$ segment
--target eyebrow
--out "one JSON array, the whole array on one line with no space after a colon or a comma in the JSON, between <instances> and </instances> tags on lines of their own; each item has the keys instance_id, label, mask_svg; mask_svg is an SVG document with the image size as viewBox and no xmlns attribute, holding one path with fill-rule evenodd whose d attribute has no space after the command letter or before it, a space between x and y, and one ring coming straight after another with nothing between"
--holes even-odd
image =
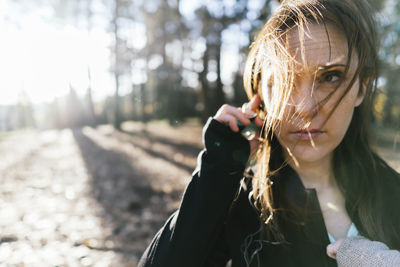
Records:
<instances>
[{"instance_id":1,"label":"eyebrow","mask_svg":"<svg viewBox=\"0 0 400 267\"><path fill-rule=\"evenodd\" d=\"M317 71L324 70L336 67L346 67L346 64L329 64L327 65L320 66L316 69L319 70Z\"/></svg>"}]
</instances>

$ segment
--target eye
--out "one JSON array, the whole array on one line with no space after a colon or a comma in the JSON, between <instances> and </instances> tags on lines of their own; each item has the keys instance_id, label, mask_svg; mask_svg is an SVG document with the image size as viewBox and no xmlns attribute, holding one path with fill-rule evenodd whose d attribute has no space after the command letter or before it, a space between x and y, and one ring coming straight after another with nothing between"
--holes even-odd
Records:
<instances>
[{"instance_id":1,"label":"eye","mask_svg":"<svg viewBox=\"0 0 400 267\"><path fill-rule=\"evenodd\" d=\"M343 77L343 73L339 71L330 71L321 75L318 80L320 81L318 82L335 83L341 81Z\"/></svg>"}]
</instances>

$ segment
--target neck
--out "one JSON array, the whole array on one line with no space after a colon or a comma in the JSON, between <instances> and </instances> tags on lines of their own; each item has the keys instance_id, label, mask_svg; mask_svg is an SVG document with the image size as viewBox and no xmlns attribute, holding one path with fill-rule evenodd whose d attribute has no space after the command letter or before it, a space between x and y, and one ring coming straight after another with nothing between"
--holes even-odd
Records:
<instances>
[{"instance_id":1,"label":"neck","mask_svg":"<svg viewBox=\"0 0 400 267\"><path fill-rule=\"evenodd\" d=\"M335 186L335 182L333 173L332 162L332 155L329 155L315 162L307 162L295 161L289 156L286 157L290 166L296 171L300 178L305 188L314 188L318 191L322 191L333 186Z\"/></svg>"}]
</instances>

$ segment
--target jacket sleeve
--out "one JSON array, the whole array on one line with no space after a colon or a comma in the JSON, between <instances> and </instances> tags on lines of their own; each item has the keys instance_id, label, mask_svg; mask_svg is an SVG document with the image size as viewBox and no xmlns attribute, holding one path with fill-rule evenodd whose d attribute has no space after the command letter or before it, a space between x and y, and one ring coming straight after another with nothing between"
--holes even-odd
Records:
<instances>
[{"instance_id":1,"label":"jacket sleeve","mask_svg":"<svg viewBox=\"0 0 400 267\"><path fill-rule=\"evenodd\" d=\"M344 239L337 252L337 260L338 264L342 267L391 267L400 266L400 252L396 250L390 250L385 244L376 241L372 241L360 236Z\"/></svg>"},{"instance_id":2,"label":"jacket sleeve","mask_svg":"<svg viewBox=\"0 0 400 267\"><path fill-rule=\"evenodd\" d=\"M172 266L176 267L199 266L224 266L230 257L225 243L223 226L232 202L237 193L244 169L250 153L250 146L248 141L238 133L233 132L226 126L211 118L210 117L203 130L203 141L206 148L199 154L197 167L193 174L192 179L185 191L179 210L174 213L156 235L149 246L145 251L139 263L138 267L151 267Z\"/></svg>"}]
</instances>

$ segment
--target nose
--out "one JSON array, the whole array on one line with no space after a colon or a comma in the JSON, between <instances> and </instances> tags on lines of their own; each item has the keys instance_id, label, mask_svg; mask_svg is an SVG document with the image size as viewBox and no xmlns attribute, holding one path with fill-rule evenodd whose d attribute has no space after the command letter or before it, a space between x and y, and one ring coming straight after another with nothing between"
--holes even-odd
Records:
<instances>
[{"instance_id":1,"label":"nose","mask_svg":"<svg viewBox=\"0 0 400 267\"><path fill-rule=\"evenodd\" d=\"M290 103L294 110L294 115L302 118L306 120L310 120L317 114L318 110L318 102L315 90L314 89L314 83L312 80L310 81L301 80L296 82L293 89Z\"/></svg>"}]
</instances>

